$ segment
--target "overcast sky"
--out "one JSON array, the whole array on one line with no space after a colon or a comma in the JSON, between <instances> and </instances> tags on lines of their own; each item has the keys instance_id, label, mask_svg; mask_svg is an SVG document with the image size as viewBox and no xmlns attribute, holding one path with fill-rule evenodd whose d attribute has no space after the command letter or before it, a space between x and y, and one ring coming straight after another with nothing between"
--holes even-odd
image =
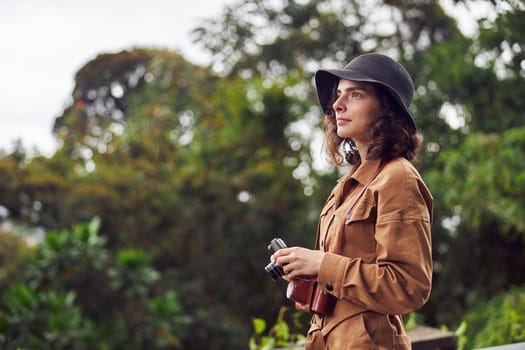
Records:
<instances>
[{"instance_id":1,"label":"overcast sky","mask_svg":"<svg viewBox=\"0 0 525 350\"><path fill-rule=\"evenodd\" d=\"M218 16L225 4L231 4L233 0L146 0L0 0L0 149L10 150L15 139L20 138L26 148L31 149L36 146L42 153L51 154L56 146L51 130L54 120L62 111L74 87L74 74L87 62L103 52L116 52L136 46L165 48L182 52L186 58L195 63L205 63L204 55L190 40L189 31L200 23L200 19Z\"/></svg>"},{"instance_id":2,"label":"overcast sky","mask_svg":"<svg viewBox=\"0 0 525 350\"><path fill-rule=\"evenodd\" d=\"M60 115L70 96L74 83L74 74L86 63L100 53L115 52L135 46L164 48L181 51L188 60L197 63L206 63L205 55L190 40L189 31L200 23L200 19L218 16L225 4L232 4L235 0L87 0L0 0L0 149L11 150L15 140L21 138L25 148L29 150L36 146L43 154L52 154L56 146L51 130L55 118ZM441 0L456 17L464 17L459 23L464 32L472 31L473 23L465 9L452 8L452 0Z\"/></svg>"}]
</instances>

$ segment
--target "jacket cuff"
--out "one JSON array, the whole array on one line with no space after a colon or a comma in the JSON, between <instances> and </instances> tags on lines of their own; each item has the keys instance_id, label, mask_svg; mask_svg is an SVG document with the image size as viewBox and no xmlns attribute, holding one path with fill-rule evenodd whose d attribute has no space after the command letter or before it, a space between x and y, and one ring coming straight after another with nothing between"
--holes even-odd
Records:
<instances>
[{"instance_id":1,"label":"jacket cuff","mask_svg":"<svg viewBox=\"0 0 525 350\"><path fill-rule=\"evenodd\" d=\"M342 297L341 296L342 288L342 276L344 276L344 271L346 270L346 266L348 262L348 258L333 253L327 252L323 258L318 276L318 287L327 292L333 295L338 298Z\"/></svg>"}]
</instances>

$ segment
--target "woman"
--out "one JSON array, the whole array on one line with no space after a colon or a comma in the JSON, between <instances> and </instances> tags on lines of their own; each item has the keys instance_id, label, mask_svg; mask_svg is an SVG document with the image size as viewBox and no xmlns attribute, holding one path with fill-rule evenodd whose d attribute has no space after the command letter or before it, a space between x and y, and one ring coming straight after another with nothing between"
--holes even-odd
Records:
<instances>
[{"instance_id":1,"label":"woman","mask_svg":"<svg viewBox=\"0 0 525 350\"><path fill-rule=\"evenodd\" d=\"M341 70L319 70L315 76L318 97L325 116L327 150L331 160L340 167L346 161L353 169L338 181L328 198L320 215L315 250L298 247L280 249L271 257L284 269L285 279L316 278L318 289L335 297L335 307L324 315L314 314L306 342L306 349L411 349L410 341L404 330L401 316L419 308L427 301L431 287L432 266L431 247L432 196L412 163L421 141L415 122L408 109L413 96L413 83L409 74L399 63L382 54L372 53L357 57Z\"/></svg>"}]
</instances>

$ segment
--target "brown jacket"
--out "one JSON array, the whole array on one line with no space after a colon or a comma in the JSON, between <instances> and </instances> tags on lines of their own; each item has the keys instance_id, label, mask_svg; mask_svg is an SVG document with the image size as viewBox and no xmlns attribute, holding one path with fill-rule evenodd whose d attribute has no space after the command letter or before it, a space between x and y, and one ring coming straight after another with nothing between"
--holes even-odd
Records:
<instances>
[{"instance_id":1,"label":"brown jacket","mask_svg":"<svg viewBox=\"0 0 525 350\"><path fill-rule=\"evenodd\" d=\"M335 254L337 240L336 236L344 216L352 199L373 176L380 164L379 160L365 160L355 172L351 172L340 179L327 200L320 216L317 237L317 246L322 250L327 252L322 263L318 277L318 285L338 299L332 312L324 317L314 316L310 332L320 330L324 337L337 326L346 327L341 323L357 315L370 311L378 314L391 315L402 315L420 308L428 299L431 288L432 267L431 246L432 196L414 166L403 157L389 161L371 183L345 219L342 255Z\"/></svg>"}]
</instances>

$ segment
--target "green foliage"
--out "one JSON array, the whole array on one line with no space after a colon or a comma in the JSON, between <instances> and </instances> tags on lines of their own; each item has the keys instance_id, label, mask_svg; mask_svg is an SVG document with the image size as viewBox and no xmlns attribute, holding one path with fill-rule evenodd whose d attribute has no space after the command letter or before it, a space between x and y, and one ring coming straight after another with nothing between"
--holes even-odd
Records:
<instances>
[{"instance_id":1,"label":"green foliage","mask_svg":"<svg viewBox=\"0 0 525 350\"><path fill-rule=\"evenodd\" d=\"M48 231L45 236L43 241L35 252L31 258L31 264L28 270L29 279L33 287L37 288L43 286L54 288L58 286L63 280L80 272L93 267L100 270L105 264L107 260L107 253L104 249L105 239L97 234L100 226L100 218L95 218L90 223L76 226L71 230L64 229L59 231Z\"/></svg>"},{"instance_id":2,"label":"green foliage","mask_svg":"<svg viewBox=\"0 0 525 350\"><path fill-rule=\"evenodd\" d=\"M431 178L432 184L439 188L447 185L447 178L457 178L460 173L464 178L452 185L455 190L446 192L443 200L449 207L456 206L456 213L460 214L472 230L479 229L488 216L500 222L502 234L509 236L521 235L525 242L525 208L522 204L525 197L525 170L523 166L525 159L523 152L525 148L525 128L521 127L507 130L500 134L490 134L472 133L467 136L464 143L460 147L442 152L440 156L439 163L442 167L440 174L434 173ZM483 201L476 200L481 197Z\"/></svg>"},{"instance_id":3,"label":"green foliage","mask_svg":"<svg viewBox=\"0 0 525 350\"><path fill-rule=\"evenodd\" d=\"M525 175L523 150L525 146L525 129L521 127L508 130L500 134L470 133L460 147L442 152L437 160L436 169L426 175L429 186L433 188L437 206L442 212L442 222L447 228L441 240L436 244L434 258L437 262L439 273L435 278L431 300L447 300L448 315L444 313L439 322L451 325L455 324L463 309L470 308L503 290L509 285L522 283L525 275L525 260L523 254L525 247L525 208L523 204L525 184ZM510 266L505 273L501 273L501 266Z\"/></svg>"},{"instance_id":4,"label":"green foliage","mask_svg":"<svg viewBox=\"0 0 525 350\"><path fill-rule=\"evenodd\" d=\"M113 263L103 238L98 235L101 219L95 218L90 223L77 225L72 230L49 231L29 258L27 273L18 275L17 282L0 294L0 344L2 348L11 349L22 347L41 349L143 349L181 348L183 344L187 319L182 313L182 309L176 293L170 290L151 297L152 284L159 278L158 272L152 269L150 256L141 250L121 250ZM108 305L112 308L99 309ZM120 300L123 294L127 300Z\"/></svg>"},{"instance_id":5,"label":"green foliage","mask_svg":"<svg viewBox=\"0 0 525 350\"><path fill-rule=\"evenodd\" d=\"M411 330L423 324L422 315L419 314L415 312L413 312L408 315L404 321L404 326L406 330Z\"/></svg>"},{"instance_id":6,"label":"green foliage","mask_svg":"<svg viewBox=\"0 0 525 350\"><path fill-rule=\"evenodd\" d=\"M265 320L260 318L253 318L252 320L254 332L250 338L249 345L250 350L269 350L277 348L290 348L304 345L305 337L302 333L296 333L291 331L288 322L285 318L285 314L289 309L283 306L279 311L277 319L273 326L265 333L267 328L267 324ZM297 327L299 320L297 313L292 315L294 328Z\"/></svg>"},{"instance_id":7,"label":"green foliage","mask_svg":"<svg viewBox=\"0 0 525 350\"><path fill-rule=\"evenodd\" d=\"M177 294L173 291L166 291L166 293L150 300L148 304L149 308L153 315L154 334L155 334L157 346L161 347L177 348L181 347L184 336L183 330L191 320L185 317L181 317L182 311L181 305Z\"/></svg>"},{"instance_id":8,"label":"green foliage","mask_svg":"<svg viewBox=\"0 0 525 350\"><path fill-rule=\"evenodd\" d=\"M144 294L155 274L133 265L136 247L147 250L153 265L167 277L156 281L164 289L176 289L185 307L196 312L189 325L193 348L221 348L244 344L250 333L245 325L253 313L268 316L277 310L283 298L281 291L269 282L263 268L268 257L265 247L273 236L283 235L296 244L310 244L314 237L302 233L315 231L315 218L303 216L303 208L307 207L301 182L293 178L294 166L309 159L307 144L286 127L306 111L304 101L286 91L289 81L285 79L269 84L257 78L248 83L242 79L219 80L204 69L193 66L175 54L164 51L149 51L150 55L145 71L148 78L139 90L129 91L126 113L126 128L120 137L90 138L98 129L78 128L74 102L60 128L64 135L82 135L64 139L64 146L49 160L47 169L43 158L34 160L26 167L6 159L5 165L18 183L5 198L5 206L12 212L11 220L26 220L21 211L30 210L38 203L38 211L33 210L32 220L36 224L63 227L98 215L104 223L101 230L113 257L123 250L128 251L116 261L108 276L88 271L83 277L75 273L65 283L81 286L88 278L96 278L98 305L89 300L87 293L78 292L78 298L89 306L89 314L104 319L103 310L123 303L112 299L112 293L138 296ZM27 199L19 211L18 190L26 193ZM96 59L88 64L91 75L99 63ZM50 174L37 184L33 174ZM288 146L287 134L296 137L293 148ZM139 281L144 289L135 290L127 286ZM95 119L105 119L105 115L93 115ZM125 53L118 53L118 58L125 60ZM99 288L105 283L114 289ZM124 313L133 319L133 311ZM291 82L297 85L298 78L294 77ZM218 343L210 345L210 338Z\"/></svg>"},{"instance_id":9,"label":"green foliage","mask_svg":"<svg viewBox=\"0 0 525 350\"><path fill-rule=\"evenodd\" d=\"M151 259L148 254L141 250L132 249L128 249L119 252L117 258L115 268L109 270L108 274L111 279L111 287L117 291L129 297L144 297L153 283L159 279L159 273L151 268Z\"/></svg>"},{"instance_id":10,"label":"green foliage","mask_svg":"<svg viewBox=\"0 0 525 350\"><path fill-rule=\"evenodd\" d=\"M263 335L263 334L267 327L265 319L255 318L253 320L254 335L250 338L249 345L250 350L264 350L273 349L275 346L275 338L271 336L267 336Z\"/></svg>"},{"instance_id":11,"label":"green foliage","mask_svg":"<svg viewBox=\"0 0 525 350\"><path fill-rule=\"evenodd\" d=\"M145 68L151 58L149 50L133 50L112 54L101 54L86 64L76 73L74 90L72 94L75 103L65 109L63 114L55 120L53 131L64 144L64 148L69 152L72 157L79 157L86 148L96 148L95 140L106 144L110 139L116 125L121 125L125 120L129 96L133 91L142 87L145 81L144 76L147 72ZM96 113L100 118L92 118Z\"/></svg>"},{"instance_id":12,"label":"green foliage","mask_svg":"<svg viewBox=\"0 0 525 350\"><path fill-rule=\"evenodd\" d=\"M466 333L468 340L465 348L480 348L521 342L525 342L525 286L511 288L508 292L502 293L491 299L486 304L481 305L470 311L465 316L465 321L468 326Z\"/></svg>"},{"instance_id":13,"label":"green foliage","mask_svg":"<svg viewBox=\"0 0 525 350\"><path fill-rule=\"evenodd\" d=\"M2 335L2 348L15 349L20 346L35 349L88 349L86 345L93 334L93 324L84 318L78 306L74 304L75 296L73 292L60 292L50 291L40 292L26 285L17 284L10 287L2 296L2 302L0 306L0 335Z\"/></svg>"},{"instance_id":14,"label":"green foliage","mask_svg":"<svg viewBox=\"0 0 525 350\"><path fill-rule=\"evenodd\" d=\"M0 248L0 291L5 286L9 285L11 281L24 267L27 256L30 252L30 248L24 239L24 238L18 235L6 232L0 229Z\"/></svg>"},{"instance_id":15,"label":"green foliage","mask_svg":"<svg viewBox=\"0 0 525 350\"><path fill-rule=\"evenodd\" d=\"M463 320L461 323L454 333L456 335L457 339L457 344L458 350L460 350L465 349L467 342L467 338L466 334L467 328L467 323Z\"/></svg>"}]
</instances>

